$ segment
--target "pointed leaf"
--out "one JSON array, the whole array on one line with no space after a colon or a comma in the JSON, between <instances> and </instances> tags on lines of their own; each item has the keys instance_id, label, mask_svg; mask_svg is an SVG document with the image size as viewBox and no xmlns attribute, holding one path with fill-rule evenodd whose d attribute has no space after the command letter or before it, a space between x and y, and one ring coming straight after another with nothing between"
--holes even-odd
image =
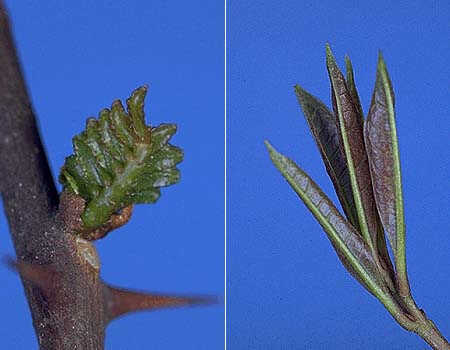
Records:
<instances>
[{"instance_id":1,"label":"pointed leaf","mask_svg":"<svg viewBox=\"0 0 450 350\"><path fill-rule=\"evenodd\" d=\"M365 125L365 134L366 146L371 168L372 180L377 207L383 224L386 230L396 261L396 265L401 264L401 268L405 268L405 228L400 166L394 107L395 100L391 82L383 59L380 53L378 64L375 86L369 111Z\"/></svg>"},{"instance_id":2,"label":"pointed leaf","mask_svg":"<svg viewBox=\"0 0 450 350\"><path fill-rule=\"evenodd\" d=\"M93 118L88 119L85 131L74 137L73 141L75 154L67 158L64 166L61 171L60 180L65 190L71 191L82 197L86 201L85 209L82 215L82 228L79 233L86 232L91 232L105 225L114 213L127 206L138 203L148 203L155 202L159 197L160 192L159 188L173 184L179 181L179 172L176 166L183 158L183 152L178 148L167 143L176 131L176 125L164 124L157 127L146 127L143 109L147 86L134 90L132 95L127 101L128 115L120 101L115 101L112 105L111 110L105 109L100 112L98 121Z\"/></svg>"},{"instance_id":3,"label":"pointed leaf","mask_svg":"<svg viewBox=\"0 0 450 350\"><path fill-rule=\"evenodd\" d=\"M295 85L295 92L309 126L320 152L328 174L334 186L335 190L346 216L355 228L359 229L359 224L350 181L350 177L344 155L341 150L339 144L340 140L339 130L336 124L335 116L329 110L326 105L303 89L299 85Z\"/></svg>"},{"instance_id":4,"label":"pointed leaf","mask_svg":"<svg viewBox=\"0 0 450 350\"><path fill-rule=\"evenodd\" d=\"M357 109L359 116L363 121L364 117L364 116L362 108L354 79L354 74L352 64L350 59L347 55L345 58L346 64L346 81L348 88L348 90L351 96L353 103Z\"/></svg>"},{"instance_id":5,"label":"pointed leaf","mask_svg":"<svg viewBox=\"0 0 450 350\"><path fill-rule=\"evenodd\" d=\"M361 119L361 122L364 123L364 117L363 110L361 105L359 95L356 86L354 78L354 73L352 65L350 58L347 56L345 57L346 63L346 81L350 95L351 95L353 102L357 109ZM378 214L377 217L377 249L379 253L382 260L384 261L386 270L388 270L393 278L393 269L391 260L388 251L383 226Z\"/></svg>"},{"instance_id":6,"label":"pointed leaf","mask_svg":"<svg viewBox=\"0 0 450 350\"><path fill-rule=\"evenodd\" d=\"M272 161L318 221L324 230L337 252L339 257L344 258L343 262L351 274L357 278L369 291L379 298L383 298L385 294L385 287L382 278L379 273L371 252L367 245L349 222L344 219L332 202L321 190L313 180L291 160L279 153L266 141L266 147L268 148Z\"/></svg>"},{"instance_id":7,"label":"pointed leaf","mask_svg":"<svg viewBox=\"0 0 450 350\"><path fill-rule=\"evenodd\" d=\"M365 150L363 130L363 119L354 103L343 75L339 69L334 58L329 45L327 45L327 67L332 87L332 95L335 99L335 113L340 130L346 159L351 181L352 189L355 201L361 233L368 244L377 261L378 253L376 249L377 243L377 225L378 215L372 190L368 159Z\"/></svg>"}]
</instances>

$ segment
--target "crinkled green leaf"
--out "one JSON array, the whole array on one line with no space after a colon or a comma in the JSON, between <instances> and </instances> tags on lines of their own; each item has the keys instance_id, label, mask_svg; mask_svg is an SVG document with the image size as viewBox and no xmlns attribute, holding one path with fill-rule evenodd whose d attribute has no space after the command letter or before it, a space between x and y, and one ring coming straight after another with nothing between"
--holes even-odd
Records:
<instances>
[{"instance_id":1,"label":"crinkled green leaf","mask_svg":"<svg viewBox=\"0 0 450 350\"><path fill-rule=\"evenodd\" d=\"M82 215L83 230L94 230L105 224L113 213L129 205L140 203L153 203L160 197L160 187L168 186L177 182L180 176L176 165L183 160L183 151L168 142L176 131L176 126L172 124L163 124L157 127L146 126L143 108L147 90L145 86L135 90L132 95L127 101L127 112L120 101L115 101L110 110L105 109L100 112L99 119L88 118L85 131L73 138L74 155L67 157L59 178L65 190L71 191L82 197L86 202L85 209Z\"/></svg>"},{"instance_id":2,"label":"crinkled green leaf","mask_svg":"<svg viewBox=\"0 0 450 350\"><path fill-rule=\"evenodd\" d=\"M279 153L266 141L266 147L268 148L270 156L274 164L318 221L324 230L347 270L372 293L379 298L383 298L385 291L385 286L382 278L379 273L370 249L354 228L339 212L330 199L326 196L315 182L301 169L291 160Z\"/></svg>"},{"instance_id":3,"label":"crinkled green leaf","mask_svg":"<svg viewBox=\"0 0 450 350\"><path fill-rule=\"evenodd\" d=\"M365 133L366 147L370 163L374 193L378 210L383 224L385 228L396 260L404 261L405 241L405 229L400 166L394 107L395 100L391 82L383 59L380 53L378 63L375 86L369 111L365 124Z\"/></svg>"},{"instance_id":4,"label":"crinkled green leaf","mask_svg":"<svg viewBox=\"0 0 450 350\"><path fill-rule=\"evenodd\" d=\"M342 139L342 143L349 171L354 198L361 232L364 238L371 248L373 253L377 253L378 217L371 183L370 170L364 143L363 124L363 118L354 102L349 90L345 79L338 67L329 46L327 44L327 67L332 87L332 95L335 103L334 110Z\"/></svg>"},{"instance_id":5,"label":"crinkled green leaf","mask_svg":"<svg viewBox=\"0 0 450 350\"><path fill-rule=\"evenodd\" d=\"M346 216L355 228L359 231L359 224L351 186L349 173L344 155L339 146L340 132L336 124L335 116L329 110L326 105L303 89L299 85L295 85L295 90L298 100L320 152L328 174L334 186L337 195Z\"/></svg>"}]
</instances>

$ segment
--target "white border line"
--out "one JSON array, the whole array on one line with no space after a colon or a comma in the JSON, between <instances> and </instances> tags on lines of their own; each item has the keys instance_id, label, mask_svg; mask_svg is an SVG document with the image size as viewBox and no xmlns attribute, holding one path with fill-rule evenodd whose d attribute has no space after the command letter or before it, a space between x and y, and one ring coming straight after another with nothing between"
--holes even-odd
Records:
<instances>
[{"instance_id":1,"label":"white border line","mask_svg":"<svg viewBox=\"0 0 450 350\"><path fill-rule=\"evenodd\" d=\"M227 48L227 42L226 38L227 32L227 6L226 0L224 0L224 349L228 348L227 347L227 244L227 199L227 173L226 175L227 145L227 78L227 62L226 58Z\"/></svg>"}]
</instances>

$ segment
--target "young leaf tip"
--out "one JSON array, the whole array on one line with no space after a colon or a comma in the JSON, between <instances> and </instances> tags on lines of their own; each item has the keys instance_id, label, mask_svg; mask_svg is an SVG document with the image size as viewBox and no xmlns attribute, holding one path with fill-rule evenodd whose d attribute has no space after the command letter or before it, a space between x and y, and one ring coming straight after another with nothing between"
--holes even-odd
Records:
<instances>
[{"instance_id":1,"label":"young leaf tip","mask_svg":"<svg viewBox=\"0 0 450 350\"><path fill-rule=\"evenodd\" d=\"M298 84L297 84L295 85L294 86L294 90L297 96L301 95L299 94L303 94L307 91L305 90Z\"/></svg>"},{"instance_id":2,"label":"young leaf tip","mask_svg":"<svg viewBox=\"0 0 450 350\"><path fill-rule=\"evenodd\" d=\"M298 84L294 86L294 91L296 95L298 101L305 116L307 120L310 119L311 113L317 112L318 109L322 110L323 108L327 108L319 99L315 97L299 85Z\"/></svg>"},{"instance_id":3,"label":"young leaf tip","mask_svg":"<svg viewBox=\"0 0 450 350\"><path fill-rule=\"evenodd\" d=\"M271 160L275 165L277 162L277 157L280 156L280 155L276 149L272 146L268 140L264 140L265 145L269 153L269 155L271 159Z\"/></svg>"},{"instance_id":4,"label":"young leaf tip","mask_svg":"<svg viewBox=\"0 0 450 350\"><path fill-rule=\"evenodd\" d=\"M298 101L299 102L302 107L303 105L303 103L306 97L310 95L307 91L303 89L300 85L296 84L294 87L294 91Z\"/></svg>"},{"instance_id":5,"label":"young leaf tip","mask_svg":"<svg viewBox=\"0 0 450 350\"><path fill-rule=\"evenodd\" d=\"M268 140L264 140L264 143L266 147L270 154L271 156L272 154L273 153L277 153L276 149L272 146Z\"/></svg>"},{"instance_id":6,"label":"young leaf tip","mask_svg":"<svg viewBox=\"0 0 450 350\"><path fill-rule=\"evenodd\" d=\"M381 71L386 71L386 66L383 55L381 50L379 50L378 57L378 61L377 68Z\"/></svg>"},{"instance_id":7,"label":"young leaf tip","mask_svg":"<svg viewBox=\"0 0 450 350\"><path fill-rule=\"evenodd\" d=\"M346 69L348 77L353 76L353 69L351 61L348 55L345 55Z\"/></svg>"},{"instance_id":8,"label":"young leaf tip","mask_svg":"<svg viewBox=\"0 0 450 350\"><path fill-rule=\"evenodd\" d=\"M330 63L333 62L335 63L335 59L329 43L326 43L326 55L327 63L330 62Z\"/></svg>"},{"instance_id":9,"label":"young leaf tip","mask_svg":"<svg viewBox=\"0 0 450 350\"><path fill-rule=\"evenodd\" d=\"M326 64L329 74L330 74L337 71L340 72L339 67L337 63L333 53L329 44L327 42L326 47Z\"/></svg>"}]
</instances>

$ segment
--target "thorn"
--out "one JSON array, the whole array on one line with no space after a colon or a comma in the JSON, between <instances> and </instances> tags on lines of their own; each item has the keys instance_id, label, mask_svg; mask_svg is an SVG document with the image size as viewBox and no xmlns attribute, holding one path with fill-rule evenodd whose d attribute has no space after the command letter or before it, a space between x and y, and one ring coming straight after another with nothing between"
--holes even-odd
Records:
<instances>
[{"instance_id":1,"label":"thorn","mask_svg":"<svg viewBox=\"0 0 450 350\"><path fill-rule=\"evenodd\" d=\"M200 305L211 305L219 303L217 297L213 296L184 296L166 295L154 293L147 293L112 287L104 284L104 296L106 308L106 315L108 322L120 316L128 313L142 311L165 308Z\"/></svg>"},{"instance_id":2,"label":"thorn","mask_svg":"<svg viewBox=\"0 0 450 350\"><path fill-rule=\"evenodd\" d=\"M48 298L55 288L56 281L59 277L59 273L55 271L48 266L31 264L16 260L10 257L3 258L5 264L12 270L18 272L25 279L30 282L41 290Z\"/></svg>"}]
</instances>

